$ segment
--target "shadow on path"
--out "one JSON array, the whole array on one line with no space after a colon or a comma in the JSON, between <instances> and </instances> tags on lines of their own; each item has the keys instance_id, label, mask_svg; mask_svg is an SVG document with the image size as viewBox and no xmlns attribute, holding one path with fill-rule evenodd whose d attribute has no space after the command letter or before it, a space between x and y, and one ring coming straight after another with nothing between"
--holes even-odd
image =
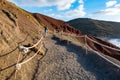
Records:
<instances>
[{"instance_id":1,"label":"shadow on path","mask_svg":"<svg viewBox=\"0 0 120 80\"><path fill-rule=\"evenodd\" d=\"M65 40L61 40L57 37L53 36L52 39L53 40L57 41L56 42L56 46L57 45L65 46L66 47L68 52L72 52L76 54L77 56L77 60L84 69L91 72L93 74L94 74L97 80L120 80L120 69L108 62L96 54L92 52L88 51L88 53L87 55L85 49L83 49L83 48L72 43L67 44L67 41Z\"/></svg>"}]
</instances>

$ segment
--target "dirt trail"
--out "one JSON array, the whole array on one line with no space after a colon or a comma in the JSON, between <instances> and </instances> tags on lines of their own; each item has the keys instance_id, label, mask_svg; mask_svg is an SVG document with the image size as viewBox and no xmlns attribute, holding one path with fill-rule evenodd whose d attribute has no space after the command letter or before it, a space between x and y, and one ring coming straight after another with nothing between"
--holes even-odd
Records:
<instances>
[{"instance_id":1,"label":"dirt trail","mask_svg":"<svg viewBox=\"0 0 120 80\"><path fill-rule=\"evenodd\" d=\"M72 43L68 44L67 43L65 40L60 41L60 39L56 37L47 37L45 41L45 45L48 50L46 55L39 63L39 69L37 73L36 78L35 80L120 80L120 75L119 77L120 71L117 67L116 67L112 65L95 54L90 52L89 51L87 55L85 54L85 50L79 46L76 45Z\"/></svg>"}]
</instances>

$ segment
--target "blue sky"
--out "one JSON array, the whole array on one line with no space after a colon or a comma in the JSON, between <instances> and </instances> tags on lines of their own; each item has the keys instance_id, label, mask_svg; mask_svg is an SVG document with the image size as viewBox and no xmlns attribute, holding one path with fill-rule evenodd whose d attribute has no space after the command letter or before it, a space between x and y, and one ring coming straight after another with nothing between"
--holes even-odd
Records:
<instances>
[{"instance_id":1,"label":"blue sky","mask_svg":"<svg viewBox=\"0 0 120 80\"><path fill-rule=\"evenodd\" d=\"M120 0L7 0L14 3L18 6L30 12L37 13L39 13L50 16L51 17L62 20L67 21L77 18L90 18L99 20L114 21L120 22Z\"/></svg>"}]
</instances>

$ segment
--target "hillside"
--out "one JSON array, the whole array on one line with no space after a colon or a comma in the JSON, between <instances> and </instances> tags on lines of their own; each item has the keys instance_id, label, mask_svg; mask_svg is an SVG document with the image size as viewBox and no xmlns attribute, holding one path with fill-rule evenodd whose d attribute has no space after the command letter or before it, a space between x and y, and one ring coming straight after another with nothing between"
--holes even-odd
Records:
<instances>
[{"instance_id":1,"label":"hillside","mask_svg":"<svg viewBox=\"0 0 120 80\"><path fill-rule=\"evenodd\" d=\"M20 55L20 61L24 61L34 54L33 50L30 54L26 56L26 54L19 52L19 45L28 45L30 43L36 43L36 42L41 36L38 35L38 30L42 30L42 27L36 19L29 13L21 9L12 3L8 2L4 0L1 0L0 5L0 47L1 45L0 52L0 80L15 80L15 75L17 78L17 80L28 80L32 79L35 72L36 67L37 65L37 61L40 59L38 58L43 56L38 55L37 58L34 59L28 64L23 65L21 70L18 72L16 72L16 65L18 58L19 53ZM29 78L28 76L29 74ZM28 67L29 66L31 67ZM24 75L25 74L27 75Z\"/></svg>"},{"instance_id":2,"label":"hillside","mask_svg":"<svg viewBox=\"0 0 120 80\"><path fill-rule=\"evenodd\" d=\"M36 71L38 68L38 63L41 59L44 56L38 55L29 62L26 64L24 64L20 70L16 71L16 65L18 61L20 54L20 62L26 61L28 59L35 54L35 50L31 51L32 52L28 54L24 54L24 53L19 51L19 47L20 45L24 45L28 46L29 44L33 44L37 42L41 37L40 33L41 31L41 34L44 34L44 26L43 24L47 25L49 28L50 32L52 32L56 27L59 28L64 31L70 33L76 33L79 35L80 35L80 31L72 27L67 23L66 23L63 21L58 20L39 14L33 14L22 9L21 9L14 4L9 2L5 0L0 0L0 47L1 45L0 52L0 63L1 61L0 68L0 79L3 80L16 80L14 79L21 80L30 80L35 78ZM42 22L40 22L39 18L39 16L41 20L42 18ZM47 48L43 47L44 50ZM65 27L64 29L62 28ZM38 15L38 19L37 17ZM53 22L50 22L51 21Z\"/></svg>"},{"instance_id":3,"label":"hillside","mask_svg":"<svg viewBox=\"0 0 120 80\"><path fill-rule=\"evenodd\" d=\"M59 30L64 32L77 34L80 35L82 34L80 30L78 30L71 26L67 23L63 21L52 18L41 14L35 13L31 14L38 20L41 25L49 27L49 29L53 31L57 29L59 29Z\"/></svg>"},{"instance_id":4,"label":"hillside","mask_svg":"<svg viewBox=\"0 0 120 80\"><path fill-rule=\"evenodd\" d=\"M76 29L67 23L63 21L54 19L50 17L41 14L28 12L16 6L16 5L5 0L0 0L0 47L1 45L0 52L0 80L111 80L109 79L115 80L120 79L120 75L119 77L120 72L119 67L112 64L96 54L96 53L92 51L87 49L85 41L85 37L77 38L74 36L80 36L82 35L81 31ZM88 39L86 39L88 45L92 47L95 50L100 52L105 52L111 56L114 58L112 58L103 54L106 57L110 58L110 60L116 62L116 64L120 65L119 59L120 59L119 51L112 50L110 49L97 44ZM87 36L94 40L98 42L109 46L113 48L120 49L115 46L111 44L96 38L92 36ZM57 29L58 29L62 31L67 34L66 35L62 35L52 32ZM49 34L45 37L44 26L47 26L49 29ZM29 47L30 52L26 53L25 52L28 48ZM21 51L25 49L19 47L21 47L21 46L27 49L23 51ZM37 42L41 42L36 46L35 46ZM42 56L41 53L43 50L44 54ZM114 51L116 54L110 52ZM75 34L73 36L69 36L73 34Z\"/></svg>"},{"instance_id":5,"label":"hillside","mask_svg":"<svg viewBox=\"0 0 120 80\"><path fill-rule=\"evenodd\" d=\"M101 37L116 37L114 38L120 37L120 30L119 32L120 27L120 23L116 22L103 21L90 19L88 18L77 18L79 19L75 19L67 22L70 24L71 24L71 26L75 27L77 29L81 30L83 34L90 34L94 36Z\"/></svg>"}]
</instances>

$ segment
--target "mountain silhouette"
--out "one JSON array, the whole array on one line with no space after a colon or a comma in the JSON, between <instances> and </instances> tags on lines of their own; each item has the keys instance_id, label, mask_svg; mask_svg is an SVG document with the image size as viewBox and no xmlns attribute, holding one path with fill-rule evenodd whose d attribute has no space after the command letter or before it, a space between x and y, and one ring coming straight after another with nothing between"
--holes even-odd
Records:
<instances>
[{"instance_id":1,"label":"mountain silhouette","mask_svg":"<svg viewBox=\"0 0 120 80\"><path fill-rule=\"evenodd\" d=\"M120 30L119 32L120 27L120 23L118 22L104 21L91 19L89 18L77 18L79 19L75 19L68 21L69 24L77 29L79 29L83 34L87 34L92 35L98 37L106 37L115 38L119 38L120 36Z\"/></svg>"}]
</instances>

